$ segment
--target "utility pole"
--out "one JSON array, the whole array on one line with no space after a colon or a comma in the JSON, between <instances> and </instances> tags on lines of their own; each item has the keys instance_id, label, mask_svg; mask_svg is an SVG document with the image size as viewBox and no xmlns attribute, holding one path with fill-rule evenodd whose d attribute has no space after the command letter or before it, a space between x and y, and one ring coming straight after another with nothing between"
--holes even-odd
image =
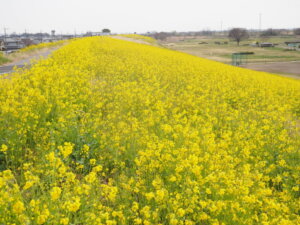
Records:
<instances>
[{"instance_id":1,"label":"utility pole","mask_svg":"<svg viewBox=\"0 0 300 225\"><path fill-rule=\"evenodd\" d=\"M262 26L262 13L260 13L259 16L259 34L261 32Z\"/></svg>"},{"instance_id":2,"label":"utility pole","mask_svg":"<svg viewBox=\"0 0 300 225\"><path fill-rule=\"evenodd\" d=\"M40 29L40 43L44 42L43 41L42 29L41 31Z\"/></svg>"},{"instance_id":3,"label":"utility pole","mask_svg":"<svg viewBox=\"0 0 300 225\"><path fill-rule=\"evenodd\" d=\"M7 33L5 32L9 29L5 27L3 28L4 30L4 40L6 43L6 39Z\"/></svg>"},{"instance_id":4,"label":"utility pole","mask_svg":"<svg viewBox=\"0 0 300 225\"><path fill-rule=\"evenodd\" d=\"M223 21L221 21L221 37L223 34Z\"/></svg>"}]
</instances>

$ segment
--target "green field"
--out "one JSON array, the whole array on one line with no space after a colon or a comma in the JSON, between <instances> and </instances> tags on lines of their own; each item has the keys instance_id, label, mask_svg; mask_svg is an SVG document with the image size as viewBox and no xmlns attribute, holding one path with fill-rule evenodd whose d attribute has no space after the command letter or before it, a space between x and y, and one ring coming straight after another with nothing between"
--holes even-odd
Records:
<instances>
[{"instance_id":1,"label":"green field","mask_svg":"<svg viewBox=\"0 0 300 225\"><path fill-rule=\"evenodd\" d=\"M163 43L164 46L172 49L188 53L194 55L226 63L231 63L231 57L232 53L239 52L254 52L254 55L250 55L248 58L248 62L277 62L296 61L300 61L300 51L294 51L288 50L284 42L288 41L299 40L300 37L292 36L279 36L281 37L263 38L259 37L259 38L252 37L249 39L241 42L239 47L234 41L230 41L227 37L208 37L186 38L179 38L176 40L173 39L169 41ZM276 44L276 47L263 48L259 47L253 47L249 45L258 42L270 42ZM216 44L217 41L223 44ZM202 42L208 43L204 45ZM228 44L224 44L224 42L228 42Z\"/></svg>"}]
</instances>

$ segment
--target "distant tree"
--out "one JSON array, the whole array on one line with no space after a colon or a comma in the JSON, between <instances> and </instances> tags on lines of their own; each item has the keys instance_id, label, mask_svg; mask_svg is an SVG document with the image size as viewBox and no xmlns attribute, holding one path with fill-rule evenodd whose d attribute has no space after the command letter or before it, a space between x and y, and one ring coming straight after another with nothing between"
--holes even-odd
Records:
<instances>
[{"instance_id":1,"label":"distant tree","mask_svg":"<svg viewBox=\"0 0 300 225\"><path fill-rule=\"evenodd\" d=\"M84 36L88 37L93 36L93 33L91 31L87 31L85 35Z\"/></svg>"},{"instance_id":2,"label":"distant tree","mask_svg":"<svg viewBox=\"0 0 300 225\"><path fill-rule=\"evenodd\" d=\"M296 28L295 30L294 28L294 34L296 35L300 35L300 28Z\"/></svg>"},{"instance_id":3,"label":"distant tree","mask_svg":"<svg viewBox=\"0 0 300 225\"><path fill-rule=\"evenodd\" d=\"M158 32L160 33L156 33L153 35L153 39L154 38L158 40L164 40L169 36L171 36L166 32Z\"/></svg>"},{"instance_id":4,"label":"distant tree","mask_svg":"<svg viewBox=\"0 0 300 225\"><path fill-rule=\"evenodd\" d=\"M21 40L25 46L28 46L33 45L33 40L29 39L30 38L26 38Z\"/></svg>"},{"instance_id":5,"label":"distant tree","mask_svg":"<svg viewBox=\"0 0 300 225\"><path fill-rule=\"evenodd\" d=\"M111 33L110 29L105 28L105 29L102 30L102 33Z\"/></svg>"},{"instance_id":6,"label":"distant tree","mask_svg":"<svg viewBox=\"0 0 300 225\"><path fill-rule=\"evenodd\" d=\"M207 36L212 36L213 34L213 32L207 29L206 30L200 31L200 35Z\"/></svg>"},{"instance_id":7,"label":"distant tree","mask_svg":"<svg viewBox=\"0 0 300 225\"><path fill-rule=\"evenodd\" d=\"M237 44L238 46L241 41L249 38L249 35L246 29L240 28L234 28L230 30L229 33L228 37L233 40L237 42Z\"/></svg>"},{"instance_id":8,"label":"distant tree","mask_svg":"<svg viewBox=\"0 0 300 225\"><path fill-rule=\"evenodd\" d=\"M279 34L279 31L277 30L275 30L271 28L269 29L268 29L262 32L261 35L262 36L275 36Z\"/></svg>"}]
</instances>

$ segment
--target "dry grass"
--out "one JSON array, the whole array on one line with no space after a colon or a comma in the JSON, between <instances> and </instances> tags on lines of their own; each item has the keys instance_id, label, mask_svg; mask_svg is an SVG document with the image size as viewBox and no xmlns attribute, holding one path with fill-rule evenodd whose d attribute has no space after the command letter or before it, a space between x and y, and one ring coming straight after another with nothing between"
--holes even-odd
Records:
<instances>
[{"instance_id":1,"label":"dry grass","mask_svg":"<svg viewBox=\"0 0 300 225\"><path fill-rule=\"evenodd\" d=\"M195 38L191 37L171 37L165 42L161 43L163 46L174 50L183 52L200 57L229 64L232 64L232 53L239 52L254 52L254 54L248 56L247 63L242 66L254 70L262 71L279 74L285 76L299 79L300 75L300 51L288 51L284 42L300 39L300 37L293 36L285 37L261 38L252 38L246 41L241 42L241 46L237 46L235 42L230 41L225 37L206 37L200 36ZM253 47L249 45L252 43L256 43L257 41L261 43L264 42L270 42L276 44L276 47L268 48ZM217 41L223 44L216 44ZM290 65L282 65L287 63ZM229 42L226 44L223 42Z\"/></svg>"},{"instance_id":2,"label":"dry grass","mask_svg":"<svg viewBox=\"0 0 300 225\"><path fill-rule=\"evenodd\" d=\"M111 36L114 38L122 40L129 41L142 44L150 45L155 46L159 46L158 43L153 40L152 42L151 38L149 42L149 40L146 39L148 38L143 39L138 37L138 34L136 38L134 35L131 38L130 35L126 36L127 35L117 35L115 36Z\"/></svg>"},{"instance_id":3,"label":"dry grass","mask_svg":"<svg viewBox=\"0 0 300 225\"><path fill-rule=\"evenodd\" d=\"M241 46L237 46L235 42L231 42L226 38L216 38L198 37L193 39L189 38L171 38L166 42L162 44L169 48L180 51L197 56L225 63L231 63L231 57L232 53L237 52L254 52L254 55L249 56L248 59L249 62L275 62L292 61L296 61L300 60L300 51L287 51L284 42L292 40L297 39L297 37L280 37L265 39L267 38L259 38L257 39L253 38L249 40L242 42ZM264 48L248 46L252 43L255 43L256 41L263 42L270 42L278 44L275 48ZM216 42L225 42L226 41L229 43L220 45L214 43ZM209 44L198 44L202 42L205 42Z\"/></svg>"}]
</instances>

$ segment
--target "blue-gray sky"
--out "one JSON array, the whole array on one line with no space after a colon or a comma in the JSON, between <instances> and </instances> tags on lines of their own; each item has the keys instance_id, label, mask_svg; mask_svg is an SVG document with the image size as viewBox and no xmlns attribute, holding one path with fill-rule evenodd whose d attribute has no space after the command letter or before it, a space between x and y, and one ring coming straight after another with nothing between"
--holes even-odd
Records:
<instances>
[{"instance_id":1,"label":"blue-gray sky","mask_svg":"<svg viewBox=\"0 0 300 225\"><path fill-rule=\"evenodd\" d=\"M259 14L262 13L262 28L293 28L300 27L300 0L146 0L40 0L0 0L1 5L0 16L0 33L3 33L3 28L7 26L9 33L14 31L19 33L24 32L25 28L29 32L49 32L52 28L58 32L73 33L75 29L77 33L89 31L99 31L105 28L109 28L114 32L136 32L159 31L193 31L205 29L216 30L224 29L235 27L241 27L259 29Z\"/></svg>"}]
</instances>

